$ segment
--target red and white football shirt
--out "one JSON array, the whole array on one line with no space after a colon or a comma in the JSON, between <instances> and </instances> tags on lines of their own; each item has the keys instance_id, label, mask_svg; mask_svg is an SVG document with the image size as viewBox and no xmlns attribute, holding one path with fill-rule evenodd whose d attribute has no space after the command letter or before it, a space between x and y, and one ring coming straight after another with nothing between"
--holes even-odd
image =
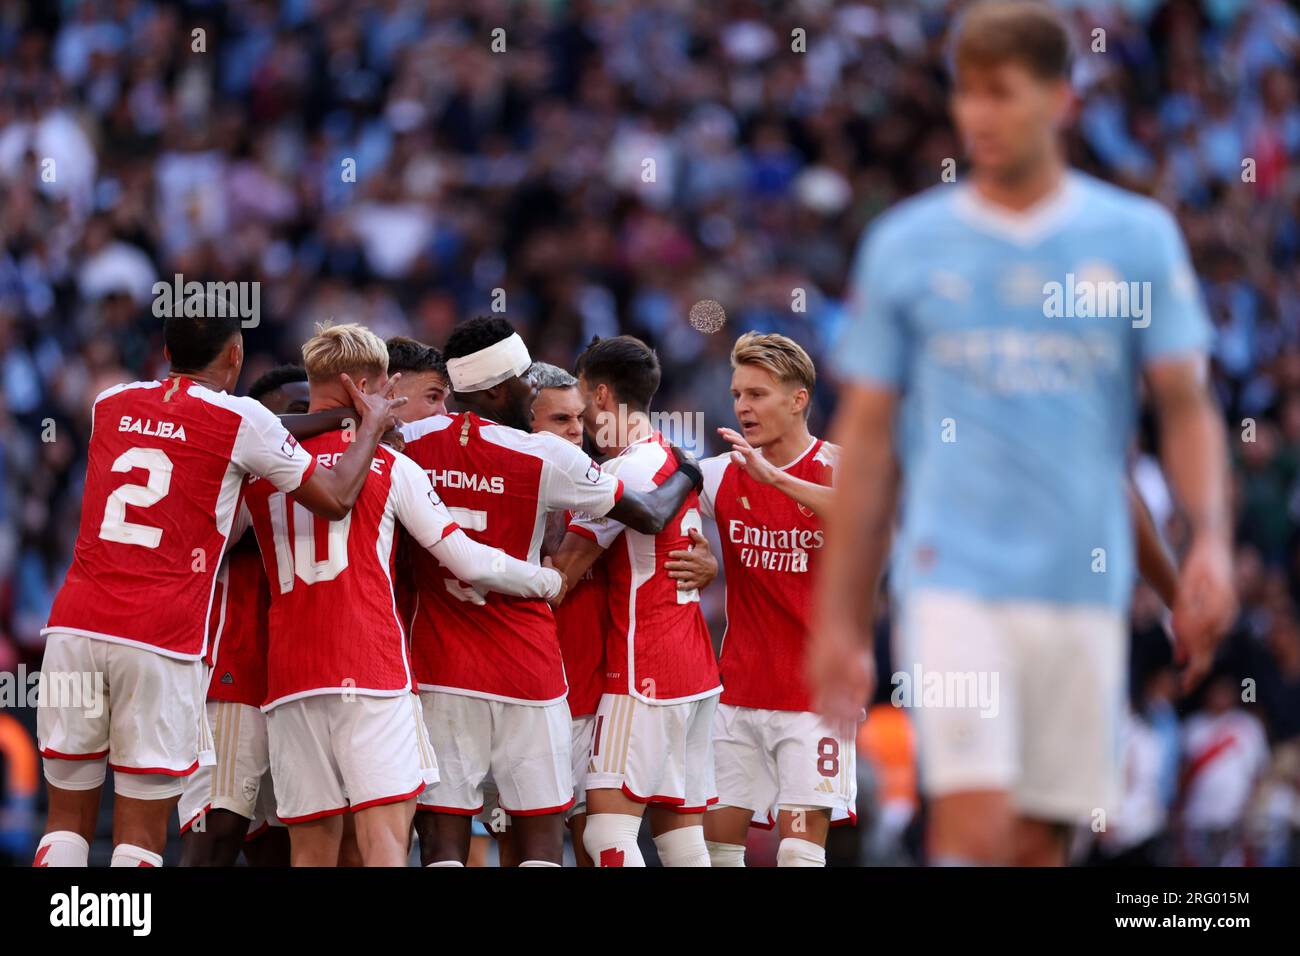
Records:
<instances>
[{"instance_id":1,"label":"red and white football shirt","mask_svg":"<svg viewBox=\"0 0 1300 956\"><path fill-rule=\"evenodd\" d=\"M581 579L570 587L563 601L554 612L557 633L568 686L568 702L572 718L594 715L604 689L605 677L605 644L610 626L607 561L602 557L591 566Z\"/></svg>"},{"instance_id":2,"label":"red and white football shirt","mask_svg":"<svg viewBox=\"0 0 1300 956\"><path fill-rule=\"evenodd\" d=\"M266 702L266 671L270 593L255 535L245 535L229 549L218 578L213 630L210 646L212 673L207 698L211 701L223 701L259 707Z\"/></svg>"},{"instance_id":3,"label":"red and white football shirt","mask_svg":"<svg viewBox=\"0 0 1300 956\"><path fill-rule=\"evenodd\" d=\"M654 537L636 532L614 519L577 515L568 530L590 537L607 550L609 607L611 620L606 650L606 693L629 694L650 704L680 703L709 696L720 691L718 669L706 623L700 609L698 591L681 591L663 568L670 552L690 548L689 529L702 527L697 494L692 491L664 531ZM631 445L604 466L634 491L651 491L678 469L676 460L664 436L657 432Z\"/></svg>"},{"instance_id":4,"label":"red and white football shirt","mask_svg":"<svg viewBox=\"0 0 1300 956\"><path fill-rule=\"evenodd\" d=\"M358 499L347 517L333 522L315 516L262 479L252 481L246 489L246 504L261 552L271 592L266 711L291 700L326 693L349 693L368 696L393 696L413 691L405 633L398 616L392 581L397 524L401 525L421 548L430 548L457 528L418 467L403 455L379 445ZM349 447L343 432L335 431L302 442L320 465L331 468Z\"/></svg>"},{"instance_id":5,"label":"red and white football shirt","mask_svg":"<svg viewBox=\"0 0 1300 956\"><path fill-rule=\"evenodd\" d=\"M720 664L724 685L721 703L743 707L796 711L812 711L811 699L804 677L804 664L816 571L824 540L822 524L813 512L771 486L754 481L725 454L701 461L704 480L700 501L703 514L714 518L719 529L726 580L727 626L722 646ZM835 459L834 447L816 438L799 458L782 469L794 477L829 487L832 482Z\"/></svg>"},{"instance_id":6,"label":"red and white football shirt","mask_svg":"<svg viewBox=\"0 0 1300 956\"><path fill-rule=\"evenodd\" d=\"M574 445L550 433L530 433L485 420L470 412L449 416L435 416L403 426L405 453L423 469L466 535L518 559L538 564L548 510L568 510L606 514L622 494L622 485ZM489 593L483 606L470 603L467 587L426 553L413 554L418 601L412 629L412 651L419 688L537 706L565 699L566 683L553 613L546 601Z\"/></svg>"},{"instance_id":7,"label":"red and white football shirt","mask_svg":"<svg viewBox=\"0 0 1300 956\"><path fill-rule=\"evenodd\" d=\"M42 634L55 630L136 646L182 660L205 656L214 588L245 474L260 475L283 493L294 492L315 466L273 414L255 400L214 391L181 375L166 380L119 385L102 392L94 404L80 527L71 566Z\"/></svg>"}]
</instances>

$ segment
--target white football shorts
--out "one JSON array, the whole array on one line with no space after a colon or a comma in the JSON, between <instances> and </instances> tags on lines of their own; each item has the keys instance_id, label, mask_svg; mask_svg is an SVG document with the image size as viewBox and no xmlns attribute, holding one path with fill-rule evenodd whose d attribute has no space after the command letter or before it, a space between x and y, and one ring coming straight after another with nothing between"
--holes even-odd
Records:
<instances>
[{"instance_id":1,"label":"white football shorts","mask_svg":"<svg viewBox=\"0 0 1300 956\"><path fill-rule=\"evenodd\" d=\"M683 813L701 812L718 801L712 740L712 722L718 699L717 694L683 703L649 704L627 694L603 694L596 715L586 779L587 790L617 789L637 802L666 806Z\"/></svg>"},{"instance_id":2,"label":"white football shorts","mask_svg":"<svg viewBox=\"0 0 1300 956\"><path fill-rule=\"evenodd\" d=\"M1018 601L993 601L950 591L920 591L907 596L896 635L898 670L892 677L894 703L909 707L916 725L921 785L931 795L989 789L1010 791L1020 812L1029 817L1065 823L1089 822L1096 811L1114 807L1119 790L1121 720L1126 708L1127 632L1125 619L1113 609Z\"/></svg>"},{"instance_id":3,"label":"white football shorts","mask_svg":"<svg viewBox=\"0 0 1300 956\"><path fill-rule=\"evenodd\" d=\"M279 818L289 826L330 815L415 798L439 776L416 696L410 692L387 697L331 693L302 698L277 705L268 714L269 755Z\"/></svg>"},{"instance_id":4,"label":"white football shorts","mask_svg":"<svg viewBox=\"0 0 1300 956\"><path fill-rule=\"evenodd\" d=\"M274 795L262 793L264 781L269 781L270 760L266 716L259 708L241 703L209 700L206 704L208 722L212 732L217 757L215 766L201 766L187 778L184 791L177 806L182 833L192 827L199 815L210 809L224 809L250 820L254 819L259 804L268 796L273 813Z\"/></svg>"},{"instance_id":5,"label":"white football shorts","mask_svg":"<svg viewBox=\"0 0 1300 956\"><path fill-rule=\"evenodd\" d=\"M752 826L769 829L776 824L778 809L810 807L830 809L832 824L856 821L856 735L854 725L837 727L818 713L741 707L719 703L713 724L713 741L719 805L753 810Z\"/></svg>"},{"instance_id":6,"label":"white football shorts","mask_svg":"<svg viewBox=\"0 0 1300 956\"><path fill-rule=\"evenodd\" d=\"M103 764L120 774L177 778L173 795L181 793L184 778L215 757L203 707L209 671L202 660L180 660L134 646L56 631L47 634L37 713L39 749L47 761L99 762L101 773L80 776L82 789L103 784Z\"/></svg>"},{"instance_id":7,"label":"white football shorts","mask_svg":"<svg viewBox=\"0 0 1300 956\"><path fill-rule=\"evenodd\" d=\"M574 801L570 745L570 718L566 701L540 706L498 701L439 691L427 691L419 693L425 721L444 778L419 798L420 809L472 816L485 811L485 784L495 785L501 810L512 816L564 813Z\"/></svg>"}]
</instances>

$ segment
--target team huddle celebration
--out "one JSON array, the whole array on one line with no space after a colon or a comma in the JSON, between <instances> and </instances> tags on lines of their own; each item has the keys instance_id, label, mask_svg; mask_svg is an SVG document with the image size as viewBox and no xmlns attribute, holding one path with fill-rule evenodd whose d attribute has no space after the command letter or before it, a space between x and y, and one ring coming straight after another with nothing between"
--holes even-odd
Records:
<instances>
[{"instance_id":1,"label":"team huddle celebration","mask_svg":"<svg viewBox=\"0 0 1300 956\"><path fill-rule=\"evenodd\" d=\"M698 463L652 427L649 410L661 376L654 350L630 335L592 341L572 372L537 362L506 318L480 316L458 325L441 351L406 338L385 342L360 324L325 325L303 347L303 365L279 367L252 384L248 397L231 396L244 360L238 317L169 317L165 330L168 378L113 387L97 397L77 557L49 618L44 670L102 673L108 706L96 712L41 702L38 734L51 795L48 827L36 853L36 866L85 866L107 768L115 772L114 866L161 866L169 813L178 806L186 864L233 865L243 850L250 860L331 867L351 853L365 866L405 866L414 832L424 866L465 866L474 816L485 815L517 866L560 866L567 821L579 863L643 867L636 840L645 814L664 866L741 865L751 820L792 832L779 849L783 865L823 865L828 825L854 816L854 725L813 713L802 673L812 582L834 470L834 448L808 434L805 418L815 373L807 353L784 335L742 335L732 355L738 430L725 429L737 452ZM699 602L718 565L693 553L706 517L729 527L723 556L732 572L728 626L750 637L727 644L725 690ZM582 451L584 431L607 461L602 466Z\"/></svg>"},{"instance_id":2,"label":"team huddle celebration","mask_svg":"<svg viewBox=\"0 0 1300 956\"><path fill-rule=\"evenodd\" d=\"M351 76L337 105L293 68L295 43L316 30L296 3L236 3L220 40L227 97L245 63L250 110L280 122L285 101L323 138L298 156L307 171L349 115L359 158L314 198L359 211L306 229L293 189L270 174L283 143L244 133L228 178L232 250L260 228L303 244L267 240L250 274L216 269L222 242L185 244L206 215L197 201L156 235L158 271L138 248L129 175L85 227L109 323L129 360L100 363L72 471L77 535L42 608L33 740L32 866L193 867L819 867L870 860L944 866L1059 866L1087 862L1217 864L1284 860L1300 814L1266 840L1247 819L1286 819L1269 765L1300 680L1300 636L1283 583L1264 617L1242 608L1252 590L1237 515L1265 493L1233 476L1238 450L1216 379L1234 355L1223 313L1245 293L1207 293L1195 232L1163 193L1097 159L1120 134L1087 111L1081 125L1099 144L1078 159L1079 85L1104 54L1060 4L1019 0L929 4L918 21L892 4L820 5L810 36L759 30L764 3L708 12L652 3L575 5L547 33L550 56L587 63L565 80L526 42L505 86L493 92L486 60L404 56L404 35L452 45L443 6L393 0L321 27L320 67ZM930 48L947 101L924 97L924 71L899 81L902 98L952 124L954 159L918 146L916 188L886 195L826 117L858 130L847 106L785 123L762 106L806 67L758 66L814 47L802 109L860 68L845 50L884 37L917 57ZM717 44L680 55L729 58L731 93L696 75L697 93L752 103L745 123L701 106L669 164L673 100L631 120L637 43L678 14ZM112 102L97 4L85 3L51 35L54 68ZM176 119L176 149L152 171L160 197L202 183L219 151L195 117ZM1263 620L1279 675L1244 694L1224 639ZM810 280L745 236L793 231L808 274L839 269L837 304L814 295L818 324L803 320ZM21 108L0 125L0 167L20 152L32 177L59 129L32 121L15 153ZM585 139L616 138L599 162L632 198L608 199L579 175ZM155 22L131 2L139 37L189 36L188 3ZM105 123L110 141L151 108L140 84ZM716 255L715 284L678 282L694 242ZM506 64L520 28L471 23ZM503 248L443 269L494 227L500 215ZM1300 113L1292 83L1288 127L1277 148L1300 156ZM308 307L285 309L312 268L327 276ZM1300 19L1280 12L1257 37L1300 37ZM732 220L723 196L733 175L752 203ZM443 68L457 76L450 99L420 97ZM420 165L421 150L457 150L472 161ZM1260 581L1288 560L1281 551L1258 558ZM717 277L746 262L748 290ZM199 82L175 66L158 88ZM541 148L543 173L512 165ZM679 204L698 234L673 233ZM276 314L274 349L256 315ZM883 118L866 150L889 147ZM800 151L821 165L798 174Z\"/></svg>"}]
</instances>

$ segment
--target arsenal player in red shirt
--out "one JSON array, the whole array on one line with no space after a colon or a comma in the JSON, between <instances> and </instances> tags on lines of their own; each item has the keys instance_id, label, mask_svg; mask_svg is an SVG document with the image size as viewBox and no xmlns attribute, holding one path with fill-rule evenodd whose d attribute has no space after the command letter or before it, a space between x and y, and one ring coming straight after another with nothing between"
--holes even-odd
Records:
<instances>
[{"instance_id":1,"label":"arsenal player in red shirt","mask_svg":"<svg viewBox=\"0 0 1300 956\"><path fill-rule=\"evenodd\" d=\"M779 827L778 866L824 866L826 833L833 819L853 820L856 793L855 728L832 722L815 713L804 678L804 660L813 585L823 542L822 518L830 498L837 449L810 434L806 423L816 372L807 352L786 336L751 332L738 338L731 354L733 403L740 430L718 429L734 445L731 452L702 461L705 479L700 510L718 524L726 576L727 625L720 660L724 689L714 721L713 737L719 804L705 816L705 833L713 866L742 866L748 826Z\"/></svg>"},{"instance_id":2,"label":"arsenal player in red shirt","mask_svg":"<svg viewBox=\"0 0 1300 956\"><path fill-rule=\"evenodd\" d=\"M697 495L691 493L666 525L651 535L628 527L614 516L576 515L554 563L575 581L604 554L607 563L610 623L606 648L606 679L597 712L586 779L588 816L583 844L600 867L644 865L636 840L645 807L661 861L668 866L710 866L701 826L705 808L716 800L710 726L721 685L709 633L700 609L698 590L680 590L665 566L672 552L685 549L701 526ZM604 467L632 489L645 491L671 479L677 466L664 438L651 424L648 408L661 379L657 357L645 343L629 335L593 341L578 359L577 372L585 403L584 426L599 449L612 455Z\"/></svg>"}]
</instances>

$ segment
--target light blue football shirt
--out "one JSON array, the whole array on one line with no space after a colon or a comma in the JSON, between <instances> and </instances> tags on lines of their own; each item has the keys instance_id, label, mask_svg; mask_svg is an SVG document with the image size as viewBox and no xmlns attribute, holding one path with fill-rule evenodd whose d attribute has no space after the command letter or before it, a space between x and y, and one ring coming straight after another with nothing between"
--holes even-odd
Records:
<instances>
[{"instance_id":1,"label":"light blue football shirt","mask_svg":"<svg viewBox=\"0 0 1300 956\"><path fill-rule=\"evenodd\" d=\"M1021 215L992 206L966 184L940 185L895 207L872 224L854 264L848 326L835 355L840 379L896 387L901 394L896 443L903 472L902 522L892 558L895 589L944 588L988 598L1127 608L1135 566L1126 483L1126 455L1135 424L1139 373L1148 362L1207 352L1212 332L1183 241L1173 218L1159 203L1072 171L1056 194Z\"/></svg>"}]
</instances>

